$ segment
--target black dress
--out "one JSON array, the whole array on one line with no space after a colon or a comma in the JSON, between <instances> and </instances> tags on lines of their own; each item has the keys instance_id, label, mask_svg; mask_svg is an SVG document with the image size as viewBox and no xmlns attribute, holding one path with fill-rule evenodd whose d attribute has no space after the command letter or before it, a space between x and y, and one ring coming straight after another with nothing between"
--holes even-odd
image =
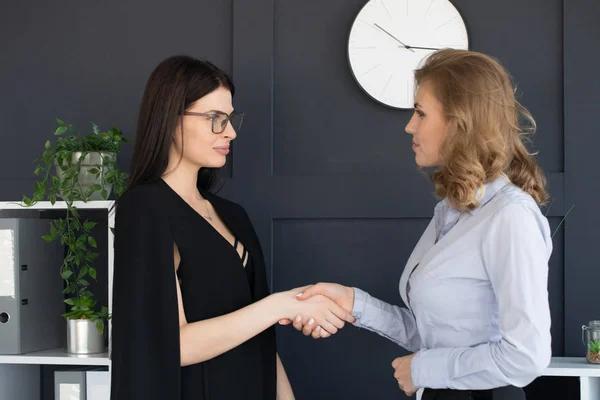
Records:
<instances>
[{"instance_id":1,"label":"black dress","mask_svg":"<svg viewBox=\"0 0 600 400\"><path fill-rule=\"evenodd\" d=\"M155 182L138 186L127 191L119 200L116 211L113 293L111 372L111 400L260 400L276 400L276 355L275 328L272 327L229 351L208 361L185 367L180 367L179 324L173 255L173 244L177 245L181 258L178 270L183 303L188 323L212 318L233 312L269 295L264 259L257 236L245 211L241 206L204 191L202 195L209 200L223 222L248 251L246 268L235 248L160 178Z\"/></svg>"}]
</instances>

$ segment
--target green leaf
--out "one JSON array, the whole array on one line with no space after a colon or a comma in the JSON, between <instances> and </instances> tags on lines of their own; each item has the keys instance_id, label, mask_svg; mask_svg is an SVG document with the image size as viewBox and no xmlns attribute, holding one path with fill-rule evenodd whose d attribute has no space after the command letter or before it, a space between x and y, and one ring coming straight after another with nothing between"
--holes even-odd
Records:
<instances>
[{"instance_id":1,"label":"green leaf","mask_svg":"<svg viewBox=\"0 0 600 400\"><path fill-rule=\"evenodd\" d=\"M93 192L98 191L102 189L102 186L98 184L94 185L93 184L90 188L91 191Z\"/></svg>"},{"instance_id":2,"label":"green leaf","mask_svg":"<svg viewBox=\"0 0 600 400\"><path fill-rule=\"evenodd\" d=\"M64 270L61 274L62 278L66 280L70 278L73 274L73 271L69 270Z\"/></svg>"},{"instance_id":3,"label":"green leaf","mask_svg":"<svg viewBox=\"0 0 600 400\"><path fill-rule=\"evenodd\" d=\"M102 197L106 200L108 196L107 190L103 189L101 193Z\"/></svg>"},{"instance_id":4,"label":"green leaf","mask_svg":"<svg viewBox=\"0 0 600 400\"><path fill-rule=\"evenodd\" d=\"M77 299L75 298L67 298L69 299L65 299L64 302L69 305L74 306L76 305L77 301Z\"/></svg>"},{"instance_id":5,"label":"green leaf","mask_svg":"<svg viewBox=\"0 0 600 400\"><path fill-rule=\"evenodd\" d=\"M73 229L77 231L79 231L81 228L81 224L78 218L71 218L71 224ZM78 243L83 243L85 242L85 238L84 235L80 236Z\"/></svg>"},{"instance_id":6,"label":"green leaf","mask_svg":"<svg viewBox=\"0 0 600 400\"><path fill-rule=\"evenodd\" d=\"M96 274L96 270L93 268L89 268L89 275L95 280L97 279Z\"/></svg>"},{"instance_id":7,"label":"green leaf","mask_svg":"<svg viewBox=\"0 0 600 400\"><path fill-rule=\"evenodd\" d=\"M77 244L81 244L85 243L86 239L86 236L88 235L83 234L82 235L81 234L77 240Z\"/></svg>"},{"instance_id":8,"label":"green leaf","mask_svg":"<svg viewBox=\"0 0 600 400\"><path fill-rule=\"evenodd\" d=\"M29 206L33 205L32 204L32 199L26 196L23 196L22 202L26 205Z\"/></svg>"},{"instance_id":9,"label":"green leaf","mask_svg":"<svg viewBox=\"0 0 600 400\"><path fill-rule=\"evenodd\" d=\"M100 333L102 336L104 329L104 324L102 320L98 320L96 323L96 327L97 329Z\"/></svg>"},{"instance_id":10,"label":"green leaf","mask_svg":"<svg viewBox=\"0 0 600 400\"><path fill-rule=\"evenodd\" d=\"M118 171L114 169L111 169L106 173L105 178L106 179L112 179L118 176Z\"/></svg>"},{"instance_id":11,"label":"green leaf","mask_svg":"<svg viewBox=\"0 0 600 400\"><path fill-rule=\"evenodd\" d=\"M79 299L80 307L90 310L95 306L96 303L97 302L89 298L81 298Z\"/></svg>"},{"instance_id":12,"label":"green leaf","mask_svg":"<svg viewBox=\"0 0 600 400\"><path fill-rule=\"evenodd\" d=\"M96 222L92 221L86 221L84 224L84 230L87 232L91 231L97 224Z\"/></svg>"},{"instance_id":13,"label":"green leaf","mask_svg":"<svg viewBox=\"0 0 600 400\"><path fill-rule=\"evenodd\" d=\"M67 236L63 238L65 243L66 244L71 247L74 243L74 239L72 237L68 236Z\"/></svg>"},{"instance_id":14,"label":"green leaf","mask_svg":"<svg viewBox=\"0 0 600 400\"><path fill-rule=\"evenodd\" d=\"M80 319L83 315L83 311L79 311L79 310L75 308L76 309L72 311L67 313L61 314L64 317L68 319Z\"/></svg>"},{"instance_id":15,"label":"green leaf","mask_svg":"<svg viewBox=\"0 0 600 400\"><path fill-rule=\"evenodd\" d=\"M90 285L89 282L84 279L80 279L79 282L81 285L86 287Z\"/></svg>"},{"instance_id":16,"label":"green leaf","mask_svg":"<svg viewBox=\"0 0 600 400\"><path fill-rule=\"evenodd\" d=\"M65 126L61 126L55 131L55 135L59 136L63 134L67 131L67 127Z\"/></svg>"},{"instance_id":17,"label":"green leaf","mask_svg":"<svg viewBox=\"0 0 600 400\"><path fill-rule=\"evenodd\" d=\"M97 246L95 239L93 237L89 236L88 238L88 242L92 247L96 248Z\"/></svg>"},{"instance_id":18,"label":"green leaf","mask_svg":"<svg viewBox=\"0 0 600 400\"><path fill-rule=\"evenodd\" d=\"M56 118L57 123L61 126L65 126L66 124L63 120Z\"/></svg>"},{"instance_id":19,"label":"green leaf","mask_svg":"<svg viewBox=\"0 0 600 400\"><path fill-rule=\"evenodd\" d=\"M93 131L96 135L100 134L100 131L98 126L94 123L92 123L93 127Z\"/></svg>"},{"instance_id":20,"label":"green leaf","mask_svg":"<svg viewBox=\"0 0 600 400\"><path fill-rule=\"evenodd\" d=\"M51 147L51 143L48 139L45 144L45 147L46 149L50 149Z\"/></svg>"},{"instance_id":21,"label":"green leaf","mask_svg":"<svg viewBox=\"0 0 600 400\"><path fill-rule=\"evenodd\" d=\"M89 267L86 265L82 267L78 275L78 280L79 280L87 275L89 271Z\"/></svg>"},{"instance_id":22,"label":"green leaf","mask_svg":"<svg viewBox=\"0 0 600 400\"><path fill-rule=\"evenodd\" d=\"M66 287L63 291L63 293L68 294L74 293L75 291L73 287L73 285L70 285Z\"/></svg>"},{"instance_id":23,"label":"green leaf","mask_svg":"<svg viewBox=\"0 0 600 400\"><path fill-rule=\"evenodd\" d=\"M55 239L50 235L45 235L41 237L43 238L42 239L48 243L52 242Z\"/></svg>"}]
</instances>

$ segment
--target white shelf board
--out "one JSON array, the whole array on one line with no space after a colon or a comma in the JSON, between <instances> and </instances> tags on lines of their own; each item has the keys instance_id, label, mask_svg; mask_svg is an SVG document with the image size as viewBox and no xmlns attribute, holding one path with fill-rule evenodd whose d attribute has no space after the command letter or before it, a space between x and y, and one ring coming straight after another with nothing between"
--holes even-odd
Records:
<instances>
[{"instance_id":1,"label":"white shelf board","mask_svg":"<svg viewBox=\"0 0 600 400\"><path fill-rule=\"evenodd\" d=\"M0 355L0 364L27 364L50 365L71 365L94 366L109 366L110 361L107 352L87 355L79 355L67 353L64 348L59 348L17 355Z\"/></svg>"},{"instance_id":2,"label":"white shelf board","mask_svg":"<svg viewBox=\"0 0 600 400\"><path fill-rule=\"evenodd\" d=\"M4 201L0 203L0 210L43 210L62 209L66 209L66 202L57 200L53 206L50 201L41 201L31 206L25 206L21 201L14 201L10 202ZM93 201L86 202L78 201L72 204L79 209L110 209L114 203L114 200L109 200Z\"/></svg>"},{"instance_id":3,"label":"white shelf board","mask_svg":"<svg viewBox=\"0 0 600 400\"><path fill-rule=\"evenodd\" d=\"M600 377L600 364L591 364L586 361L585 357L553 357L550 364L543 373L543 376L566 376L589 377Z\"/></svg>"}]
</instances>

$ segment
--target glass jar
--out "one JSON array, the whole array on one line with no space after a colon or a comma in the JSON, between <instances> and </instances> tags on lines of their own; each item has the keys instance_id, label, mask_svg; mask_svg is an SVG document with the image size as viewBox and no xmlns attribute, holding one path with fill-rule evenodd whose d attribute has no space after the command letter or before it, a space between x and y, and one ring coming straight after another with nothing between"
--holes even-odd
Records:
<instances>
[{"instance_id":1,"label":"glass jar","mask_svg":"<svg viewBox=\"0 0 600 400\"><path fill-rule=\"evenodd\" d=\"M586 360L590 363L596 364L600 364L600 320L594 320L589 322L589 326L583 325L582 328L582 339L583 343L586 347Z\"/></svg>"}]
</instances>

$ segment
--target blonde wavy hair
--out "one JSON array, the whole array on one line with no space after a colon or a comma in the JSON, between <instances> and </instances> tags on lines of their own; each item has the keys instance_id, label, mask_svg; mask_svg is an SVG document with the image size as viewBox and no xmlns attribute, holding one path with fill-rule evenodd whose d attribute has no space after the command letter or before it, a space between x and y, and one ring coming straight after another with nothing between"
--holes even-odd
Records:
<instances>
[{"instance_id":1,"label":"blonde wavy hair","mask_svg":"<svg viewBox=\"0 0 600 400\"><path fill-rule=\"evenodd\" d=\"M415 71L416 85L426 81L433 83L436 99L442 103L449 131L440 148L443 165L431 175L437 196L447 199L452 206L461 211L473 210L479 205L478 190L485 184L504 174L516 185L528 193L541 205L547 201L546 180L534 157L525 147L526 135L535 133L536 125L532 116L517 100L509 74L495 58L474 51L442 49L429 56L422 67ZM521 126L520 117L529 124Z\"/></svg>"}]
</instances>

